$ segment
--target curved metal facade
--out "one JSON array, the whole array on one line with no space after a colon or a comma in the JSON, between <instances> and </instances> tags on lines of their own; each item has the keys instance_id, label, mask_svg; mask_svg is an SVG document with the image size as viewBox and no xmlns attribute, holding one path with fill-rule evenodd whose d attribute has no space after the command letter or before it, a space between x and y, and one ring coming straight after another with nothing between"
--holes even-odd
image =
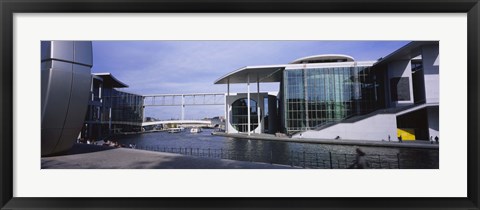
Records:
<instances>
[{"instance_id":1,"label":"curved metal facade","mask_svg":"<svg viewBox=\"0 0 480 210\"><path fill-rule=\"evenodd\" d=\"M42 41L41 44L41 155L43 156L63 152L69 150L73 145L82 127L85 117L90 92L91 80L91 68L93 64L92 51L92 43L89 41Z\"/></svg>"}]
</instances>

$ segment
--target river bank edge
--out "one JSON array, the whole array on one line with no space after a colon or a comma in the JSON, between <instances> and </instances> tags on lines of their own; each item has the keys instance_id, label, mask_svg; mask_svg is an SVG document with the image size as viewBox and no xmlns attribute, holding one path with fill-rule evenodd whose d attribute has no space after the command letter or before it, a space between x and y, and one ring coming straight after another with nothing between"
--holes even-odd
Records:
<instances>
[{"instance_id":1,"label":"river bank edge","mask_svg":"<svg viewBox=\"0 0 480 210\"><path fill-rule=\"evenodd\" d=\"M431 144L428 142L413 142L405 141L401 142L385 141L359 140L333 139L325 139L303 138L277 137L271 134L250 134L250 135L243 133L232 133L216 132L212 132L212 135L233 138L252 140L278 141L287 142L317 144L343 145L359 146L380 147L401 148L424 149L428 149L439 150L439 144Z\"/></svg>"}]
</instances>

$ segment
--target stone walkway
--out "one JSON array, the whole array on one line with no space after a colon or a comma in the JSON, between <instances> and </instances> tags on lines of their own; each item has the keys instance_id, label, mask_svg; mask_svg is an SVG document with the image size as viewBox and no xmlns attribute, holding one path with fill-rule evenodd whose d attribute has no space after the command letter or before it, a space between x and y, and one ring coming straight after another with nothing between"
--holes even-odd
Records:
<instances>
[{"instance_id":1,"label":"stone walkway","mask_svg":"<svg viewBox=\"0 0 480 210\"><path fill-rule=\"evenodd\" d=\"M44 169L293 169L289 166L271 164L229 160L209 158L195 157L169 153L147 151L127 148L117 148L102 146L83 144L75 144L72 150L63 155L46 157L41 157L41 168Z\"/></svg>"}]
</instances>

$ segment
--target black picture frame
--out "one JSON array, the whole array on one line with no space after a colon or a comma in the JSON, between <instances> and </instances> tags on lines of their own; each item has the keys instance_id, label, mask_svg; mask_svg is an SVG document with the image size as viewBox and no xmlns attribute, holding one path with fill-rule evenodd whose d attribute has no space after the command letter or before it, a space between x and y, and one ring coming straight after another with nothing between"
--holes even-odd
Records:
<instances>
[{"instance_id":1,"label":"black picture frame","mask_svg":"<svg viewBox=\"0 0 480 210\"><path fill-rule=\"evenodd\" d=\"M240 0L227 1L223 0L144 0L140 1L130 0L92 0L88 1L72 0L0 0L1 17L0 36L1 55L0 62L2 67L0 76L1 82L0 88L1 100L1 134L0 151L1 158L0 173L0 205L2 209L65 209L69 208L90 209L233 209L271 209L275 208L290 209L407 209L479 209L479 165L478 122L479 114L478 110L479 78L479 20L480 6L478 0L413 0L409 1L387 0L380 1L372 0L339 0L335 1L327 0L258 0L254 1ZM463 198L23 198L13 197L13 154L12 150L13 140L13 117L12 112L15 108L12 103L13 95L13 30L13 14L18 13L86 13L152 13L156 12L169 13L199 13L204 12L221 13L257 13L261 12L274 13L284 12L307 13L321 13L325 12L334 13L346 12L365 13L468 13L468 144L468 180L467 197Z\"/></svg>"}]
</instances>

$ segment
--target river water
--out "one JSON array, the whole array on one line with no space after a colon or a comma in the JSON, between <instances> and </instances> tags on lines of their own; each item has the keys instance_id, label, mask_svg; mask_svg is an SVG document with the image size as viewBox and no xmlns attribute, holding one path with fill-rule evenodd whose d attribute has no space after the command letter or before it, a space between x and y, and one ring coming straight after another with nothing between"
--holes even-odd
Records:
<instances>
[{"instance_id":1,"label":"river water","mask_svg":"<svg viewBox=\"0 0 480 210\"><path fill-rule=\"evenodd\" d=\"M400 168L433 169L439 169L439 155L438 150L426 149L395 148L373 147L366 147L339 145L330 145L256 140L251 140L231 138L211 135L212 130L206 129L200 133L190 133L187 129L183 132L175 133L161 132L115 136L113 140L125 145L135 144L137 149L142 149L165 152L178 153L187 155L257 162L263 162L309 168L348 168L355 160L355 149L359 148L366 153L370 168L387 168L396 169Z\"/></svg>"}]
</instances>

